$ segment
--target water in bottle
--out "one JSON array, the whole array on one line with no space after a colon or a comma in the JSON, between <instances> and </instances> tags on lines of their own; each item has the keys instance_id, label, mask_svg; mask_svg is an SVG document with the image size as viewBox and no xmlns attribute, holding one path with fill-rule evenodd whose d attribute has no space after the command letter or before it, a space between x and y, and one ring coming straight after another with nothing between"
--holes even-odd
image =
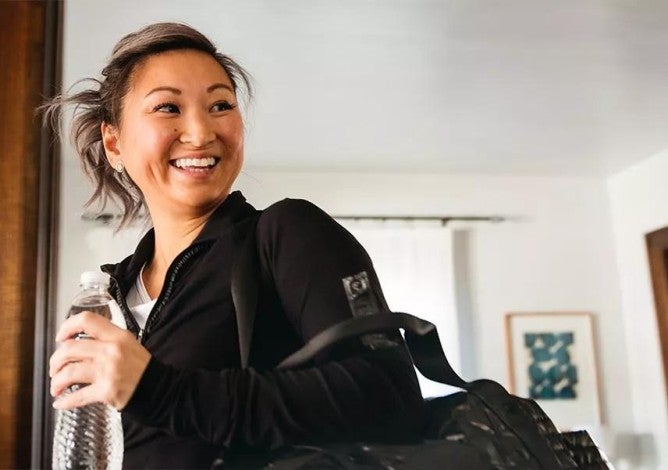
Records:
<instances>
[{"instance_id":1,"label":"water in bottle","mask_svg":"<svg viewBox=\"0 0 668 470\"><path fill-rule=\"evenodd\" d=\"M54 434L52 464L54 469L121 469L123 456L123 433L120 413L113 408L102 403L96 403L69 410L57 410ZM100 272L91 271L81 274L81 290L75 298L67 315L68 318L83 311L91 311L110 319L112 318L111 305L115 304L108 292L108 276ZM86 386L86 384L74 384L64 393L70 393ZM76 339L85 340L89 337L83 332L77 335Z\"/></svg>"}]
</instances>

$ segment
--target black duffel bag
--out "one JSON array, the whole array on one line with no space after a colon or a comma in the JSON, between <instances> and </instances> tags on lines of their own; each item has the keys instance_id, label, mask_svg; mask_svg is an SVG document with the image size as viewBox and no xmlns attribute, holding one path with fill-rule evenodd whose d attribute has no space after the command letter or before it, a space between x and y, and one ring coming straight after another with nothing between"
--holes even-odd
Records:
<instances>
[{"instance_id":1,"label":"black duffel bag","mask_svg":"<svg viewBox=\"0 0 668 470\"><path fill-rule=\"evenodd\" d=\"M462 389L462 392L426 400L421 442L402 444L368 443L337 443L315 446L292 446L265 454L227 455L213 463L215 468L270 468L276 470L337 469L360 470L365 469L430 469L449 468L461 470L505 469L606 469L610 468L586 431L560 433L550 419L534 401L509 394L499 383L489 380L464 381L451 367L442 349L436 328L432 323L406 313L384 312L350 319L332 326L318 334L299 350L280 363L278 369L294 368L307 363L317 355L343 341L370 334L404 330L404 337L414 364L420 373L428 379ZM232 293L237 315L242 366L247 368L257 299L257 260L253 240L250 236L239 254L232 280Z\"/></svg>"},{"instance_id":2,"label":"black duffel bag","mask_svg":"<svg viewBox=\"0 0 668 470\"><path fill-rule=\"evenodd\" d=\"M293 446L266 456L257 457L259 468L288 469L324 468L329 469L419 469L442 468L471 469L608 469L599 451L586 432L559 433L553 423L534 401L510 395L500 384L490 380L463 381L451 368L442 349L435 325L406 313L388 312L348 320L333 326L313 338L301 349L282 362L277 368L292 368L308 362L317 354L348 338L402 328L405 333L405 339L415 365L421 374L434 381L464 389L464 392L426 400L423 433L424 442L407 445L363 443L334 444L323 446ZM246 461L243 467L247 468L250 462Z\"/></svg>"}]
</instances>

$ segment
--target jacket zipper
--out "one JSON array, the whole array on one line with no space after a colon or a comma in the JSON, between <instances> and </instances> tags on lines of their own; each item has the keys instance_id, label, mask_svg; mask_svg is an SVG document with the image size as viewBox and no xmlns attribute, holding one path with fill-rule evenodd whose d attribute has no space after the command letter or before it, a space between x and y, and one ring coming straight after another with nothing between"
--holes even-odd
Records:
<instances>
[{"instance_id":1,"label":"jacket zipper","mask_svg":"<svg viewBox=\"0 0 668 470\"><path fill-rule=\"evenodd\" d=\"M122 295L120 285L113 275L111 277L114 281L116 298L127 321L129 319L133 333L135 333L138 341L143 345L151 328L156 321L160 312L165 305L172 291L177 274L187 262L204 248L205 242L192 246L178 256L169 268L166 277L166 282L158 298L154 307L151 311L143 328L141 328L129 308L126 302L126 298Z\"/></svg>"},{"instance_id":2,"label":"jacket zipper","mask_svg":"<svg viewBox=\"0 0 668 470\"><path fill-rule=\"evenodd\" d=\"M142 338L140 337L143 336L143 330L141 329L134 316L131 312L127 304L126 299L122 294L119 282L112 274L110 277L114 283L115 298L120 307L126 321L130 323L129 328L134 333L136 332L138 338Z\"/></svg>"},{"instance_id":3,"label":"jacket zipper","mask_svg":"<svg viewBox=\"0 0 668 470\"><path fill-rule=\"evenodd\" d=\"M159 317L159 315L171 295L178 273L186 263L194 257L198 253L204 249L204 243L192 246L187 250L181 253L175 260L169 268L166 277L166 283L159 296L154 307L149 314L145 325L143 329L140 328L137 337L141 344L145 342L149 333Z\"/></svg>"}]
</instances>

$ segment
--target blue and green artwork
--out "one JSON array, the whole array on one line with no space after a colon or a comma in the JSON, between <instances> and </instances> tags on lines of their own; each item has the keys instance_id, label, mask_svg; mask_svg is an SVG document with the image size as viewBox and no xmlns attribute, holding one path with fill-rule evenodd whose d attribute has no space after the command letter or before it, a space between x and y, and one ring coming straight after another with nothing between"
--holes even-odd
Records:
<instances>
[{"instance_id":1,"label":"blue and green artwork","mask_svg":"<svg viewBox=\"0 0 668 470\"><path fill-rule=\"evenodd\" d=\"M533 399L576 399L578 382L577 367L571 361L571 349L574 343L574 332L542 332L540 333L524 333L524 343L530 355L528 370L529 382L529 397Z\"/></svg>"}]
</instances>

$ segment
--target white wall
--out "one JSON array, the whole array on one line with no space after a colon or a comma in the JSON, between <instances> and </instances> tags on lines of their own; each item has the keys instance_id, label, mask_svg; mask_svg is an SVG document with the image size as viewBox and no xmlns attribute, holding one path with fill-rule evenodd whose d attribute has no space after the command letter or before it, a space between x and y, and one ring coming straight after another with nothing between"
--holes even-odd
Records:
<instances>
[{"instance_id":1,"label":"white wall","mask_svg":"<svg viewBox=\"0 0 668 470\"><path fill-rule=\"evenodd\" d=\"M499 224L468 224L460 234L459 275L466 277L467 285L458 301L463 314L469 314L468 366L465 360L463 374L469 378L488 377L508 384L503 318L510 311L592 311L595 315L606 448L613 454L614 435L632 432L633 424L627 357L624 334L606 185L602 179L569 177L533 177L469 175L326 173L281 173L248 169L240 177L237 185L258 208L284 197L307 198L334 215L502 215L510 220ZM135 243L138 229L123 237L112 237L110 229L81 223L78 219L86 188L69 171L65 171L61 241L60 290L63 309L74 292L74 277L84 268L104 261L120 259Z\"/></svg>"},{"instance_id":2,"label":"white wall","mask_svg":"<svg viewBox=\"0 0 668 470\"><path fill-rule=\"evenodd\" d=\"M646 454L657 453L663 468L668 468L668 420L666 398L666 386L664 380L657 325L645 238L645 234L668 225L668 186L665 179L668 174L668 151L664 151L610 178L609 189L622 297L622 309L628 356L633 407L636 431L654 437L642 443Z\"/></svg>"}]
</instances>

